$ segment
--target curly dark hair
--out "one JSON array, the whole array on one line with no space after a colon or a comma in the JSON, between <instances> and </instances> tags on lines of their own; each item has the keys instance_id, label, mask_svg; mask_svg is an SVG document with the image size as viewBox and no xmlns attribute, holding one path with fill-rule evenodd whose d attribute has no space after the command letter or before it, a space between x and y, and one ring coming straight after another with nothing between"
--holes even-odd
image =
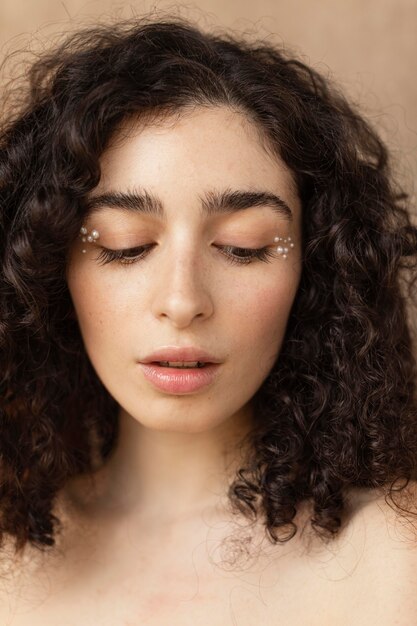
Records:
<instances>
[{"instance_id":1,"label":"curly dark hair","mask_svg":"<svg viewBox=\"0 0 417 626\"><path fill-rule=\"evenodd\" d=\"M18 554L28 543L42 551L55 545L55 534L62 521L52 512L56 496L72 476L91 475L103 465L118 441L118 405L98 378L86 354L66 282L67 252L79 233L85 211L84 198L100 181L99 159L117 125L128 116L138 114L179 115L186 107L226 105L243 113L260 130L260 135L293 172L302 206L303 270L279 357L253 400L258 423L250 435L250 449L245 466L238 471L228 491L230 502L250 519L262 512L271 542L288 541L296 534L295 514L301 501L312 502L311 527L325 540L338 535L346 510L346 496L351 488L386 488L390 496L417 478L417 420L416 365L407 306L413 303L417 249L417 229L412 223L409 197L395 180L387 148L376 132L334 83L281 46L224 32L206 32L184 18L158 19L144 18L87 28L70 35L31 64L15 110L3 116L0 133L1 310L0 315L0 544L11 536Z\"/></svg>"}]
</instances>

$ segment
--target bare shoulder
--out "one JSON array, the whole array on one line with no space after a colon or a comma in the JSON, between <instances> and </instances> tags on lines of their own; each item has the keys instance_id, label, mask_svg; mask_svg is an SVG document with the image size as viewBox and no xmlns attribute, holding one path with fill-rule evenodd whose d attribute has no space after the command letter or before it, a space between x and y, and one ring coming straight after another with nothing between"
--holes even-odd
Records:
<instances>
[{"instance_id":1,"label":"bare shoulder","mask_svg":"<svg viewBox=\"0 0 417 626\"><path fill-rule=\"evenodd\" d=\"M15 556L14 543L9 537L4 543L0 551L0 626L19 626L27 623L27 615L47 598L50 592L53 578L51 574L51 565L45 567L51 560L51 556L27 544L22 554ZM60 554L58 549L54 562L58 562ZM31 625L35 626L36 622L31 618Z\"/></svg>"},{"instance_id":2,"label":"bare shoulder","mask_svg":"<svg viewBox=\"0 0 417 626\"><path fill-rule=\"evenodd\" d=\"M352 494L350 502L350 511L351 517L341 541L339 558L349 555L353 566L351 583L348 587L352 595L346 597L346 610L350 612L350 620L358 626L376 622L380 626L407 626L417 622L417 482L413 481L409 483L405 489L388 494L388 489L366 490Z\"/></svg>"},{"instance_id":3,"label":"bare shoulder","mask_svg":"<svg viewBox=\"0 0 417 626\"><path fill-rule=\"evenodd\" d=\"M367 534L367 543L369 551L378 547L378 551L385 549L390 553L400 551L411 558L416 558L417 552L417 481L412 481L403 489L399 490L393 489L390 494L387 489L357 490L352 493L348 503L349 512L352 525L356 528L362 527Z\"/></svg>"},{"instance_id":4,"label":"bare shoulder","mask_svg":"<svg viewBox=\"0 0 417 626\"><path fill-rule=\"evenodd\" d=\"M8 537L4 539L0 552L0 624L8 626L11 622L16 602L18 598L21 582L24 572L21 560L16 558L14 552L14 544Z\"/></svg>"}]
</instances>

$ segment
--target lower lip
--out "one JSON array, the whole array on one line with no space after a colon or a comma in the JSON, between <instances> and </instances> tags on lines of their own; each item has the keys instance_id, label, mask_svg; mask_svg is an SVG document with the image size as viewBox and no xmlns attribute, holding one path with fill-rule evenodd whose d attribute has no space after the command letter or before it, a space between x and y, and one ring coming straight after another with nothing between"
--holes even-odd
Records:
<instances>
[{"instance_id":1,"label":"lower lip","mask_svg":"<svg viewBox=\"0 0 417 626\"><path fill-rule=\"evenodd\" d=\"M183 393L196 391L212 383L216 377L220 364L209 364L201 368L195 368L183 369L159 366L151 363L140 363L145 378L151 382L158 389L172 393Z\"/></svg>"}]
</instances>

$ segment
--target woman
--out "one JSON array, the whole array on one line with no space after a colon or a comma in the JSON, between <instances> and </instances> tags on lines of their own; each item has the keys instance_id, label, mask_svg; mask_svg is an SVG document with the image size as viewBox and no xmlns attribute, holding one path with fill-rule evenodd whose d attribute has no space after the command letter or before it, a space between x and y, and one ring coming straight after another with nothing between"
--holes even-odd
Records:
<instances>
[{"instance_id":1,"label":"woman","mask_svg":"<svg viewBox=\"0 0 417 626\"><path fill-rule=\"evenodd\" d=\"M338 91L315 71L271 45L204 33L195 25L180 19L142 20L79 32L31 66L25 102L4 121L1 139L2 302L0 332L2 359L1 441L2 623L21 625L224 624L346 625L356 623L411 624L417 612L415 588L415 491L417 448L416 373L406 306L413 306L411 285L416 269L417 230L411 222L407 197L392 181L387 150L375 132Z\"/></svg>"}]
</instances>

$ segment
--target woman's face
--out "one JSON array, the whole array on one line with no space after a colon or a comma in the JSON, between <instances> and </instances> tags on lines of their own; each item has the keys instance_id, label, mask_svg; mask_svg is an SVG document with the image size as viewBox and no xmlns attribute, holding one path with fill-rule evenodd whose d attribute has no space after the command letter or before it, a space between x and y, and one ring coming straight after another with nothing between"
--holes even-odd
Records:
<instances>
[{"instance_id":1,"label":"woman's face","mask_svg":"<svg viewBox=\"0 0 417 626\"><path fill-rule=\"evenodd\" d=\"M250 412L250 400L266 378L278 356L301 273L301 208L292 177L284 163L269 155L262 146L255 129L245 117L224 107L206 108L201 107L178 118L156 122L130 121L118 130L101 160L102 178L90 196L92 210L83 222L88 232L98 230L99 238L92 242L76 241L70 251L67 280L85 347L96 373L123 410L144 426L152 429L200 433ZM192 392L162 391L146 377L140 361L159 348L167 346L192 346L206 350L219 361L211 382ZM99 255L103 249L124 250L145 246L145 254L133 263L123 263L118 259L105 263ZM245 196L246 191L277 195L292 211L292 220L276 205ZM248 263L239 263L239 258L249 256L247 249L265 248L269 254L264 261L254 258ZM290 238L295 247L290 248L286 259L278 252L275 237ZM205 205L218 206L220 194L234 194L224 202L227 211L204 211ZM150 197L159 208L158 214L149 211ZM127 261L144 250L125 251ZM244 208L231 210L237 201ZM137 195L120 200L122 194ZM139 199L145 194L148 202Z\"/></svg>"}]
</instances>

